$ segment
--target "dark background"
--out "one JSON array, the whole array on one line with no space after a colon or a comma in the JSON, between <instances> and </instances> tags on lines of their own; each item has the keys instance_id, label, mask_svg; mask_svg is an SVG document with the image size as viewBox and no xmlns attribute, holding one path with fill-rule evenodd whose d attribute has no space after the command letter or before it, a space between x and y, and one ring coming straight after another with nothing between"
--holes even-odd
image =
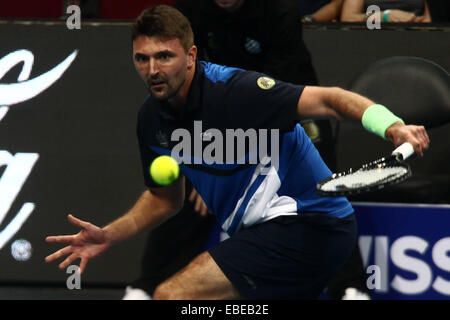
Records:
<instances>
[{"instance_id":1,"label":"dark background","mask_svg":"<svg viewBox=\"0 0 450 320\"><path fill-rule=\"evenodd\" d=\"M1 226L2 230L24 202L36 202L36 209L14 238L25 238L33 244L33 257L27 262L17 262L11 257L9 244L0 251L0 280L29 281L53 281L65 285L67 274L57 268L57 263L45 264L44 257L62 246L44 243L45 235L70 234L79 231L67 222L66 217L69 213L103 227L128 209L144 189L140 166L135 129L136 113L146 94L144 86L135 73L131 57L131 43L128 28L121 25L108 25L100 27L83 26L82 30L69 31L64 24L54 25L32 25L8 24L0 27L1 57L17 49L27 49L33 52L35 59L31 79L51 69L67 57L75 48L79 50L78 56L63 76L51 87L33 99L10 107L10 111L0 123L0 149L14 154L18 152L37 152L40 157L6 219ZM141 236L118 246L90 264L83 278L84 283L94 282L123 283L134 279L138 273L143 240ZM14 82L22 67L15 67L1 83Z\"/></svg>"},{"instance_id":2,"label":"dark background","mask_svg":"<svg viewBox=\"0 0 450 320\"><path fill-rule=\"evenodd\" d=\"M68 275L57 267L57 263L45 264L44 257L62 246L44 243L44 238L48 235L75 233L79 231L67 222L68 213L102 226L120 216L133 204L144 188L135 133L136 112L146 96L145 87L135 72L131 57L131 44L128 23L84 23L81 30L67 30L65 23L43 22L0 22L0 58L15 50L27 49L33 52L35 59L30 78L34 78L57 65L77 48L79 55L63 76L51 87L33 99L13 106L0 124L0 150L6 150L12 154L19 152L39 153L40 157L6 218L0 226L1 231L25 202L35 202L36 208L21 229L0 252L0 283L46 283L64 286ZM433 61L450 71L449 45L450 35L449 29L386 30L372 31L358 29L317 27L312 26L304 30L305 41L311 52L321 85L346 87L357 74L371 63L385 57L403 55L422 57ZM117 246L100 257L90 262L82 280L84 285L106 284L122 285L138 277L145 234ZM361 160L352 156L356 149L364 161L379 156L381 152L388 152L391 148L390 144L364 131L360 124L345 123L341 126L338 147L338 165L342 169L359 164ZM448 174L450 170L448 140L450 129L448 125L430 132L433 143L425 159L413 163L415 171L432 170ZM16 262L10 254L10 244L21 237L33 243L33 256L28 262ZM15 82L22 66L17 66L1 79L0 83Z\"/></svg>"}]
</instances>

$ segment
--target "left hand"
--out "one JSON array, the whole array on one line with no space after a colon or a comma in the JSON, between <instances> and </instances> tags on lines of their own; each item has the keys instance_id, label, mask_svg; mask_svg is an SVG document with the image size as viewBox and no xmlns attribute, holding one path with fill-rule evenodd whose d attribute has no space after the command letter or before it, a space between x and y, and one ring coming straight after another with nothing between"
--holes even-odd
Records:
<instances>
[{"instance_id":1,"label":"left hand","mask_svg":"<svg viewBox=\"0 0 450 320\"><path fill-rule=\"evenodd\" d=\"M195 212L200 213L200 215L204 217L208 215L210 212L202 198L193 187L192 190L192 191L189 197L189 201L193 202L194 203L195 201L194 210Z\"/></svg>"},{"instance_id":2,"label":"left hand","mask_svg":"<svg viewBox=\"0 0 450 320\"><path fill-rule=\"evenodd\" d=\"M44 261L49 262L58 259L67 255L69 256L59 265L59 269L65 269L76 260L80 257L81 261L79 271L80 275L85 269L88 261L106 251L111 245L112 241L107 236L106 232L102 229L88 222L79 219L71 215L68 215L68 220L74 225L82 229L80 232L74 235L68 235L50 236L46 237L46 242L61 243L67 244L67 246L46 257Z\"/></svg>"},{"instance_id":3,"label":"left hand","mask_svg":"<svg viewBox=\"0 0 450 320\"><path fill-rule=\"evenodd\" d=\"M424 127L422 126L410 125L406 125L400 122L396 122L387 129L385 133L387 138L397 147L398 146L405 142L409 142L413 145L415 153L416 153L423 157L423 152L429 148L430 140Z\"/></svg>"}]
</instances>

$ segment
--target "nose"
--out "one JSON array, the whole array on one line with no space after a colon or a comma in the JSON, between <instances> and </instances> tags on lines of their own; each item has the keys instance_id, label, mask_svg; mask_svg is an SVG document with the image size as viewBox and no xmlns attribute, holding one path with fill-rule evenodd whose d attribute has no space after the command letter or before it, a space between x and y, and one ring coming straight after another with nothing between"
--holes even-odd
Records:
<instances>
[{"instance_id":1,"label":"nose","mask_svg":"<svg viewBox=\"0 0 450 320\"><path fill-rule=\"evenodd\" d=\"M152 77L158 74L159 70L159 68L158 63L154 60L156 59L150 59L149 64L149 72Z\"/></svg>"}]
</instances>

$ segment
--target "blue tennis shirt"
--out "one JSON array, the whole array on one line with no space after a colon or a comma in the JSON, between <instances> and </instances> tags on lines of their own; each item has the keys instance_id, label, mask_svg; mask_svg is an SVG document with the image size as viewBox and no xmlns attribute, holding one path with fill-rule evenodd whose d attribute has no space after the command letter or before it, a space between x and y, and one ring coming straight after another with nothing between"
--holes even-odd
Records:
<instances>
[{"instance_id":1,"label":"blue tennis shirt","mask_svg":"<svg viewBox=\"0 0 450 320\"><path fill-rule=\"evenodd\" d=\"M149 174L150 163L159 155L173 155L180 163L181 173L187 178L202 197L208 207L216 216L224 231L231 235L241 228L266 221L282 215L297 215L303 212L319 212L341 218L353 213L353 209L345 197L321 197L316 192L316 184L332 174L307 135L298 123L297 104L304 87L272 79L261 73L197 61L195 74L182 115L175 116L169 112L167 102L158 100L150 94L139 111L137 129L145 184L150 188L158 187Z\"/></svg>"}]
</instances>

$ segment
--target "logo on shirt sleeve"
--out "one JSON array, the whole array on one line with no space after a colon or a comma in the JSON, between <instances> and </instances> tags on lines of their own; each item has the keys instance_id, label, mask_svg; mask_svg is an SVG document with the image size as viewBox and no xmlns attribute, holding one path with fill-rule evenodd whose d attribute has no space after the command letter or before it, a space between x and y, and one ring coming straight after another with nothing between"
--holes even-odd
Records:
<instances>
[{"instance_id":1,"label":"logo on shirt sleeve","mask_svg":"<svg viewBox=\"0 0 450 320\"><path fill-rule=\"evenodd\" d=\"M272 88L275 84L275 80L271 78L267 77L260 77L257 79L257 83L260 88L264 90L268 90Z\"/></svg>"}]
</instances>

